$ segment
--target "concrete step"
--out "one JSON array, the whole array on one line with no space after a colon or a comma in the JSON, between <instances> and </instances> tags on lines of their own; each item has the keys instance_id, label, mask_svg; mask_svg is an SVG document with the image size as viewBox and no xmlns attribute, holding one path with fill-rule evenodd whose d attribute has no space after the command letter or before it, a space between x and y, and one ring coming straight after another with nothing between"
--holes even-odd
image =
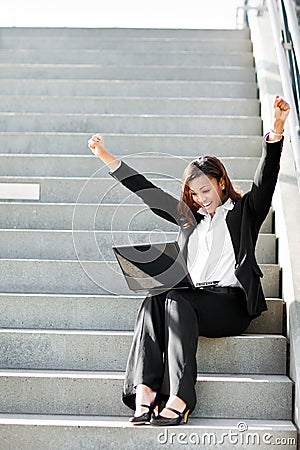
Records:
<instances>
[{"instance_id":1,"label":"concrete step","mask_svg":"<svg viewBox=\"0 0 300 450\"><path fill-rule=\"evenodd\" d=\"M71 295L49 294L18 294L0 293L0 306L1 310L0 321L0 327L6 329L10 328L80 330L91 330L132 331L137 313L144 296L131 295L127 296L115 296L99 295L95 296L75 294ZM283 320L285 303L281 299L275 298L267 298L268 310L264 312L258 318L253 319L245 334L283 334Z\"/></svg>"},{"instance_id":2,"label":"concrete step","mask_svg":"<svg viewBox=\"0 0 300 450\"><path fill-rule=\"evenodd\" d=\"M95 231L93 230L136 231L178 231L178 226L167 221L157 216L147 207L143 204L139 205L127 203L120 205L116 208L115 204L75 204L63 203L59 204L47 203L23 202L0 202L0 229L24 229L73 230L82 230ZM271 209L261 228L262 233L273 233L273 218Z\"/></svg>"},{"instance_id":3,"label":"concrete step","mask_svg":"<svg viewBox=\"0 0 300 450\"><path fill-rule=\"evenodd\" d=\"M143 97L183 97L236 98L258 98L257 83L222 81L192 81L166 80L121 80L117 79L111 80L100 79L96 80L88 80L42 79L41 78L20 80L10 79L0 79L0 95L31 95L78 96L90 96Z\"/></svg>"},{"instance_id":4,"label":"concrete step","mask_svg":"<svg viewBox=\"0 0 300 450\"><path fill-rule=\"evenodd\" d=\"M105 140L107 147L116 154L123 155L144 152L153 152L153 148L159 153L166 153L174 155L182 156L182 147L188 148L189 154L194 156L199 156L199 154L214 154L217 156L260 156L262 138L259 136L224 136L217 135L211 136L195 134L197 135L146 134L106 133ZM91 135L90 133L79 133L15 132L0 132L0 149L1 153L9 153L44 154L45 147L48 154L87 154L87 141Z\"/></svg>"},{"instance_id":5,"label":"concrete step","mask_svg":"<svg viewBox=\"0 0 300 450\"><path fill-rule=\"evenodd\" d=\"M253 67L254 61L252 52L248 51L227 51L223 53L218 50L211 53L207 53L200 51L146 51L122 51L122 49L111 50L79 49L58 50L54 49L41 50L19 49L10 50L0 49L0 63L29 63L82 64L93 64L96 60L97 64L118 65L173 65L198 66L208 65L223 66L248 66Z\"/></svg>"},{"instance_id":6,"label":"concrete step","mask_svg":"<svg viewBox=\"0 0 300 450\"><path fill-rule=\"evenodd\" d=\"M128 52L142 52L193 51L200 52L206 54L210 53L233 52L252 52L252 44L250 40L244 39L226 39L226 37L218 39L198 38L181 38L181 39L169 37L120 37L85 37L79 36L69 39L54 36L50 39L42 36L38 39L30 37L14 37L2 37L0 43L0 49L3 50L42 50L46 51L51 50L108 50L112 51L121 50Z\"/></svg>"},{"instance_id":7,"label":"concrete step","mask_svg":"<svg viewBox=\"0 0 300 450\"><path fill-rule=\"evenodd\" d=\"M258 317L252 320L246 331L247 334L258 333L263 333L261 334L270 333L279 333L286 334L286 305L284 301L279 299L271 298L266 298L267 306L268 309L265 311Z\"/></svg>"},{"instance_id":8,"label":"concrete step","mask_svg":"<svg viewBox=\"0 0 300 450\"><path fill-rule=\"evenodd\" d=\"M51 450L55 449L74 450L89 450L93 449L122 450L142 448L146 450L151 450L162 447L168 449L181 448L182 444L187 449L194 449L196 444L199 450L206 450L221 445L223 450L232 450L233 446L237 450L244 450L246 444L249 449L269 450L271 445L282 445L287 450L297 450L297 431L292 421L279 420L235 419L213 419L189 418L188 424L170 428L159 429L148 425L134 427L128 422L128 418L108 416L86 416L32 415L0 414L0 439L8 445L5 450L22 450L26 449L35 450Z\"/></svg>"},{"instance_id":9,"label":"concrete step","mask_svg":"<svg viewBox=\"0 0 300 450\"><path fill-rule=\"evenodd\" d=\"M91 371L124 371L132 340L133 332L118 331L52 330L0 329L0 369L7 369L72 370ZM279 335L256 335L252 334L215 339L199 337L197 356L197 373L260 374L286 375L286 338ZM268 358L271 353L273 358Z\"/></svg>"},{"instance_id":10,"label":"concrete step","mask_svg":"<svg viewBox=\"0 0 300 450\"><path fill-rule=\"evenodd\" d=\"M131 245L136 243L155 242L164 242L176 240L178 233L145 232L121 231L73 231L45 230L2 230L0 232L0 238L1 258L10 259L43 259L72 260L80 259L93 261L114 260L114 254L112 249L112 245ZM256 255L259 263L268 264L272 264L276 263L276 237L272 234L260 234L256 250Z\"/></svg>"},{"instance_id":11,"label":"concrete step","mask_svg":"<svg viewBox=\"0 0 300 450\"><path fill-rule=\"evenodd\" d=\"M0 33L1 38L14 37L39 38L43 37L72 39L75 38L113 38L142 38L166 38L189 39L245 39L249 40L249 30L213 29L179 29L157 28L79 28L46 27L48 28L30 27L2 27Z\"/></svg>"},{"instance_id":12,"label":"concrete step","mask_svg":"<svg viewBox=\"0 0 300 450\"><path fill-rule=\"evenodd\" d=\"M112 179L108 168L99 158L95 157L89 149L85 141L86 155L42 154L0 154L0 176L12 176L65 177L76 177L107 178ZM163 154L156 152L147 152L143 151L138 154L126 155L121 155L122 160L137 170L142 172L147 176L154 178L161 178L165 177L173 179L181 179L185 167L196 157L193 155L178 156L170 154ZM259 160L257 157L223 157L222 161L232 179L253 179Z\"/></svg>"},{"instance_id":13,"label":"concrete step","mask_svg":"<svg viewBox=\"0 0 300 450\"><path fill-rule=\"evenodd\" d=\"M133 293L127 286L126 282L117 262L113 261L90 261L78 260L74 261L68 260L46 260L24 259L0 259L0 275L1 289L3 293L42 293L55 294L59 293L64 294L97 294L132 295ZM262 285L266 297L280 297L280 285L279 281L280 267L276 264L259 264L264 276L262 279Z\"/></svg>"},{"instance_id":14,"label":"concrete step","mask_svg":"<svg viewBox=\"0 0 300 450\"><path fill-rule=\"evenodd\" d=\"M130 220L130 235L144 242L143 228L165 230L168 237L176 237L177 228L157 218L142 205L74 205L76 189L90 178L78 201L96 201L97 181L104 181L98 193L102 197L114 182L101 163L88 153L86 142L90 132L108 131L107 145L115 154L157 150L156 154L125 160L144 173L151 167L154 179L159 174L180 178L188 162L173 156L182 154L182 147L191 148L188 159L203 152L227 156L231 178L243 177L243 186L248 186L256 168L261 146L261 122L259 118L250 133L244 126L217 129L219 139L215 137L218 116L225 110L233 124L239 115L256 117L259 113L249 33L180 32L184 41L179 45L173 30L119 30L56 30L0 30L0 65L4 70L0 76L1 111L14 114L0 114L5 132L0 133L0 152L13 154L0 156L4 183L13 180L6 175L36 176L35 182L41 183L42 203L8 202L0 203L0 246L2 250L0 264L0 306L3 311L0 318L0 365L0 387L5 413L130 415L130 411L121 404L123 372L128 352L136 313L142 298L129 291L115 262L98 262L95 242L101 249L103 258L111 259L112 229L118 229L117 236L121 243ZM295 436L291 422L292 382L285 376L286 338L274 334L283 332L284 304L280 298L279 267L276 263L275 235L261 234L257 250L264 275L262 282L270 309L253 321L245 335L215 340L200 338L198 357L199 372L211 372L197 378L198 405L191 420L198 421L197 417L227 417L246 420L256 418L255 429L262 435L265 425L258 426L257 420L280 420L280 424L271 428L276 436ZM81 429L81 448L108 448L110 437L120 426L110 421L105 424L105 436L91 424ZM51 426L42 426L38 429L52 448L76 448L78 434L68 439L70 428L65 422L56 422L56 442L48 438ZM30 442L33 423L18 421L5 417L1 432L10 434L6 442L15 450L13 432L17 433L20 443ZM118 185L104 201L131 201L129 192ZM207 129L191 116L199 112L212 118L212 134L206 138ZM142 440L131 432L132 447L156 447L145 432ZM187 116L188 128L184 128L183 117L168 130L164 121L179 113ZM63 156L52 159L50 153L83 154L85 159ZM46 147L48 155L42 159L17 153L44 153ZM157 118L132 118L129 114L158 114ZM272 215L271 211L262 231L272 231ZM128 440L121 441L119 433L114 439L114 448L120 448ZM31 445L43 448L43 441L31 436ZM175 190L175 180L160 180L168 186ZM159 150L170 153L169 157L157 158ZM216 433L229 429L229 424L222 423ZM69 196L60 197L64 181ZM43 175L62 178L43 180ZM203 430L211 429L212 423L207 422ZM44 203L58 200L58 206ZM200 130L203 135L187 136ZM12 51L13 44L24 49ZM70 233L72 228L87 231ZM155 235L160 241L161 231L157 231ZM44 118L51 123L44 128ZM53 99L38 96L56 95ZM203 71L212 62L215 66ZM243 155L253 157L243 161Z\"/></svg>"},{"instance_id":15,"label":"concrete step","mask_svg":"<svg viewBox=\"0 0 300 450\"><path fill-rule=\"evenodd\" d=\"M101 73L101 79L144 80L164 80L219 81L225 81L256 82L255 68L234 66L236 67L201 66L191 66L187 67L177 66L159 66L155 65L147 66L124 66L116 65L112 66L98 65L94 64L16 64L10 63L4 64L0 64L0 78L15 79L28 79L32 78L41 79L73 79L84 80L93 79L98 80Z\"/></svg>"},{"instance_id":16,"label":"concrete step","mask_svg":"<svg viewBox=\"0 0 300 450\"><path fill-rule=\"evenodd\" d=\"M121 401L121 395L124 375L120 372L43 371L34 370L0 370L0 390L2 401L2 413L25 414L55 414L110 415L127 416L129 411ZM203 374L197 377L196 389L198 402L192 416L197 417L234 418L278 420L291 420L292 392L292 382L288 377L281 375L256 375L238 374L234 375L222 374Z\"/></svg>"},{"instance_id":17,"label":"concrete step","mask_svg":"<svg viewBox=\"0 0 300 450\"><path fill-rule=\"evenodd\" d=\"M177 115L167 115L141 114L137 115L125 114L59 114L33 113L0 113L0 120L3 124L2 131L50 131L71 132L75 129L79 132L87 132L98 129L100 123L103 133L110 132L144 133L177 134L190 134L197 133L200 129L202 133L213 135L216 133L221 135L226 134L238 134L259 135L262 131L262 122L260 117L234 116L223 116Z\"/></svg>"},{"instance_id":18,"label":"concrete step","mask_svg":"<svg viewBox=\"0 0 300 450\"><path fill-rule=\"evenodd\" d=\"M258 99L246 99L186 98L149 98L139 97L135 98L113 97L66 97L18 96L14 96L0 96L0 112L25 113L56 113L63 114L78 113L79 110L81 114L143 114L176 115L180 112L181 115L222 115L226 112L227 115L242 116L258 116L260 107Z\"/></svg>"},{"instance_id":19,"label":"concrete step","mask_svg":"<svg viewBox=\"0 0 300 450\"><path fill-rule=\"evenodd\" d=\"M5 187L4 183L11 187L21 184L25 187L29 185L37 185L40 190L39 200L42 202L59 203L76 203L78 200L81 203L111 203L115 204L122 203L128 196L128 190L119 183L116 184L114 179L110 178L87 178L81 177L77 178L69 177L26 177L0 176L0 201L5 198L1 196L1 188ZM153 183L175 196L179 199L181 192L181 180L150 178ZM249 180L232 180L243 192L247 192L251 187L252 182ZM130 196L130 203L141 203L141 200L136 196ZM8 199L17 199L13 196Z\"/></svg>"}]
</instances>

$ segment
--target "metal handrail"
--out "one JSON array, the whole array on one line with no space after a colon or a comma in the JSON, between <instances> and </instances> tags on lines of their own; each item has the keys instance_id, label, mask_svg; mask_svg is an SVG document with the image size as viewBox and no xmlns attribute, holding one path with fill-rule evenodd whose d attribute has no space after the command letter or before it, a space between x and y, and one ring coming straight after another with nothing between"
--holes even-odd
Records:
<instances>
[{"instance_id":1,"label":"metal handrail","mask_svg":"<svg viewBox=\"0 0 300 450\"><path fill-rule=\"evenodd\" d=\"M296 13L295 5L293 4L292 4L291 0L283 0L282 2L284 5L288 21L288 25L292 40L294 49L298 63L300 62L300 35L297 18Z\"/></svg>"},{"instance_id":2,"label":"metal handrail","mask_svg":"<svg viewBox=\"0 0 300 450\"><path fill-rule=\"evenodd\" d=\"M297 22L296 11L294 7L291 3L286 1L281 3L282 10L281 10L283 22L282 33L283 31L283 44L287 58L289 62L290 72L291 77L294 96L297 110L298 118L298 123L300 123L300 80L299 75L300 53L300 35Z\"/></svg>"},{"instance_id":3,"label":"metal handrail","mask_svg":"<svg viewBox=\"0 0 300 450\"><path fill-rule=\"evenodd\" d=\"M276 50L283 91L284 96L290 104L291 108L288 120L294 157L295 168L297 176L299 190L300 192L300 77L299 73L300 63L300 35L296 13L295 4L290 0L266 0L272 28L274 42ZM244 6L238 8L238 10L242 10L244 15L243 20L243 26L249 26L248 12L255 9L258 15L265 10L265 0L259 2L256 6L250 5L248 0L244 0Z\"/></svg>"},{"instance_id":4,"label":"metal handrail","mask_svg":"<svg viewBox=\"0 0 300 450\"><path fill-rule=\"evenodd\" d=\"M290 0L267 0L267 4L271 22L274 42L278 59L279 70L281 77L284 96L290 104L291 110L288 118L289 122L294 159L298 182L299 190L300 188L300 121L299 110L300 88L299 83L300 51L300 40L298 27L295 10Z\"/></svg>"},{"instance_id":5,"label":"metal handrail","mask_svg":"<svg viewBox=\"0 0 300 450\"><path fill-rule=\"evenodd\" d=\"M249 0L244 0L244 4L237 7L236 12L236 20L237 28L249 28L248 13L248 12L252 11L256 11L257 16L261 15L263 12L267 10L267 6L266 8L265 3L266 0L260 0L260 4L253 5L249 3ZM241 12L242 21L239 16Z\"/></svg>"}]
</instances>

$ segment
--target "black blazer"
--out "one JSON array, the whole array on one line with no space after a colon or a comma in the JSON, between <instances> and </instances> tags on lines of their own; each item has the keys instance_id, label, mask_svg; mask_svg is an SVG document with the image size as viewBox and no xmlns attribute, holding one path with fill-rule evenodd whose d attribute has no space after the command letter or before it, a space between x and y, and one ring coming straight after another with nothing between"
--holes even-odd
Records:
<instances>
[{"instance_id":1,"label":"black blazer","mask_svg":"<svg viewBox=\"0 0 300 450\"><path fill-rule=\"evenodd\" d=\"M255 317L260 315L262 311L267 310L267 306L262 289L260 279L263 275L255 257L255 248L258 236L259 230L269 211L280 168L280 162L283 140L278 142L270 143L263 141L262 155L250 191L244 194L242 198L236 202L233 209L227 212L226 220L232 241L236 260L235 273L246 293L248 315ZM183 217L179 215L178 208L179 200L156 186L141 174L122 161L120 167L110 174L127 188L140 197L150 208L154 213L167 220L180 226L178 240L180 248L186 260L187 257L187 245L189 237L196 226L204 217L198 213L192 213L186 204L186 212L192 219L192 226L185 228Z\"/></svg>"}]
</instances>

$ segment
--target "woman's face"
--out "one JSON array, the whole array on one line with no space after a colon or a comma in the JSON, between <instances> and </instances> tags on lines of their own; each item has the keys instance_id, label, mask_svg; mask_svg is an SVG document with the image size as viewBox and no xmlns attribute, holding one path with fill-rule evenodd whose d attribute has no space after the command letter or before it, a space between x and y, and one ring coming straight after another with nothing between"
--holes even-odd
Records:
<instances>
[{"instance_id":1,"label":"woman's face","mask_svg":"<svg viewBox=\"0 0 300 450\"><path fill-rule=\"evenodd\" d=\"M194 202L198 204L208 212L212 217L215 212L217 207L221 205L224 196L223 191L225 185L222 179L219 182L214 178L204 175L200 175L192 180L188 183Z\"/></svg>"}]
</instances>

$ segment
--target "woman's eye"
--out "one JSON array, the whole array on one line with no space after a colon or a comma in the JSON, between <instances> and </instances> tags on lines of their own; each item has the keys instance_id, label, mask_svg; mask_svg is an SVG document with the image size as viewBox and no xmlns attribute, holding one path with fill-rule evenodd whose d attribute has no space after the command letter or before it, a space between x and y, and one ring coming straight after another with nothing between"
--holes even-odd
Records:
<instances>
[{"instance_id":1,"label":"woman's eye","mask_svg":"<svg viewBox=\"0 0 300 450\"><path fill-rule=\"evenodd\" d=\"M208 190L205 190L201 192L205 193L208 193L210 191Z\"/></svg>"}]
</instances>

